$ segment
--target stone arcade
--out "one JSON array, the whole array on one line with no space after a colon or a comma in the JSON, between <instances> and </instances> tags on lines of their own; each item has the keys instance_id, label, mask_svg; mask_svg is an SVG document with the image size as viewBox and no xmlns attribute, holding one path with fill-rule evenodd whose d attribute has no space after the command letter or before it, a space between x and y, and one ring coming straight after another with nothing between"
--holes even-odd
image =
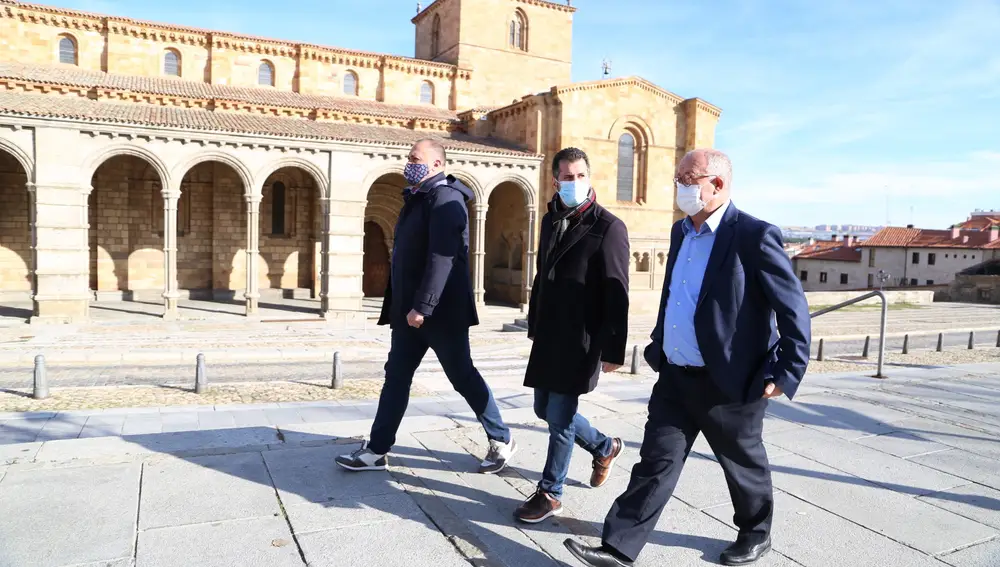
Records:
<instances>
[{"instance_id":1,"label":"stone arcade","mask_svg":"<svg viewBox=\"0 0 1000 567\"><path fill-rule=\"evenodd\" d=\"M349 320L362 314L362 298L382 296L404 180L401 175L409 145L425 136L441 137L448 150L448 168L476 192L470 211L476 301L524 305L530 295L538 221L552 195L548 158L563 146L578 145L591 155L598 198L629 224L634 260L631 292L637 311L655 308L672 220L678 217L671 189L674 164L688 149L711 146L720 110L698 99L683 99L637 77L571 84L570 40L574 7L538 0L437 0L415 16L417 59L193 29L0 0L0 36L17 39L0 44L0 301L31 301L34 322L86 322L91 304L125 300L162 302L166 320L179 317L178 302L186 298L245 303L247 317L259 317L262 298L319 299L318 312L328 319Z\"/></svg>"}]
</instances>

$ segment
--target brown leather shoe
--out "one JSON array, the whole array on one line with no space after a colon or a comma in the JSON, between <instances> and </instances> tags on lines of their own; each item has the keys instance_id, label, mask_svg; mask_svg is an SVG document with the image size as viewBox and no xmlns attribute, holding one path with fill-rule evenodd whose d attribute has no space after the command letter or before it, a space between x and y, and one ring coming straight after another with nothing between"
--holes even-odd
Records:
<instances>
[{"instance_id":1,"label":"brown leather shoe","mask_svg":"<svg viewBox=\"0 0 1000 567\"><path fill-rule=\"evenodd\" d=\"M593 461L593 470L590 483L592 487L599 487L606 483L610 475L613 465L620 456L624 446L621 438L614 438L612 444L612 449L610 455L606 457L600 458L595 457Z\"/></svg>"},{"instance_id":2,"label":"brown leather shoe","mask_svg":"<svg viewBox=\"0 0 1000 567\"><path fill-rule=\"evenodd\" d=\"M540 490L536 490L536 492L521 505L517 509L514 514L515 518L520 521L528 523L539 523L550 517L561 514L562 508L560 501L549 494Z\"/></svg>"}]
</instances>

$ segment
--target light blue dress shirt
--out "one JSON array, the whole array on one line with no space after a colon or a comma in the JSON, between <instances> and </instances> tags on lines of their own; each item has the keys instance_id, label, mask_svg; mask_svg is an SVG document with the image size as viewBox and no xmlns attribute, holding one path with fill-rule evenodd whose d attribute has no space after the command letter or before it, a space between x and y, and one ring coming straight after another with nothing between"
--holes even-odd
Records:
<instances>
[{"instance_id":1,"label":"light blue dress shirt","mask_svg":"<svg viewBox=\"0 0 1000 567\"><path fill-rule=\"evenodd\" d=\"M665 308L663 349L669 363L680 366L703 367L705 364L700 351L695 332L694 317L706 269L716 237L718 227L730 203L728 201L708 217L696 233L690 217L686 217L682 222L683 241L678 251L671 277L668 300Z\"/></svg>"}]
</instances>

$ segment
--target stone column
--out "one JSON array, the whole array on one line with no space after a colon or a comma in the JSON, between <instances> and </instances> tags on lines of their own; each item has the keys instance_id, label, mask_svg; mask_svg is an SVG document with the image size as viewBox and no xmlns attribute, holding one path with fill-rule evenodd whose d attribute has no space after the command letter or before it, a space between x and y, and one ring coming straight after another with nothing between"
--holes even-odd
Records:
<instances>
[{"instance_id":1,"label":"stone column","mask_svg":"<svg viewBox=\"0 0 1000 567\"><path fill-rule=\"evenodd\" d=\"M35 265L34 313L30 323L35 324L84 322L88 320L91 296L89 285L88 198L92 187L77 184L48 182L35 184L33 222Z\"/></svg>"},{"instance_id":2,"label":"stone column","mask_svg":"<svg viewBox=\"0 0 1000 567\"><path fill-rule=\"evenodd\" d=\"M526 244L526 260L522 270L523 278L523 287L522 300L525 306L529 303L530 299L531 288L535 273L535 258L537 246L536 211L533 205L526 206L528 218L528 236Z\"/></svg>"},{"instance_id":3,"label":"stone column","mask_svg":"<svg viewBox=\"0 0 1000 567\"><path fill-rule=\"evenodd\" d=\"M163 244L164 258L164 307L163 320L175 320L179 318L178 307L179 294L177 265L178 243L178 203L180 196L180 190L173 191L165 188L162 192L164 200Z\"/></svg>"},{"instance_id":4,"label":"stone column","mask_svg":"<svg viewBox=\"0 0 1000 567\"><path fill-rule=\"evenodd\" d=\"M259 213L262 195L251 195L246 197L247 207L247 248L245 297L246 301L246 316L256 318L260 316L259 309L259 274L258 263L260 226Z\"/></svg>"},{"instance_id":5,"label":"stone column","mask_svg":"<svg viewBox=\"0 0 1000 567\"><path fill-rule=\"evenodd\" d=\"M485 203L476 203L474 210L474 218L475 234L473 255L474 277L474 292L476 304L480 306L485 305L485 291L484 287L485 277L485 267L486 219L488 211L488 205Z\"/></svg>"},{"instance_id":6,"label":"stone column","mask_svg":"<svg viewBox=\"0 0 1000 567\"><path fill-rule=\"evenodd\" d=\"M322 241L321 309L323 317L329 321L343 319L349 314L362 317L363 229L365 202L342 199L332 199L324 197L321 201L323 218Z\"/></svg>"}]
</instances>

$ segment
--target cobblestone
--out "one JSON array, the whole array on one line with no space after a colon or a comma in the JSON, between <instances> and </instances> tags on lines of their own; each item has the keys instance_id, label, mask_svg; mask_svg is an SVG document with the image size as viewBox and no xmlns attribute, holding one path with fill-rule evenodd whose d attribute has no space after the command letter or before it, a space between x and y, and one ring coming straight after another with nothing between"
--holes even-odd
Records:
<instances>
[{"instance_id":1,"label":"cobblestone","mask_svg":"<svg viewBox=\"0 0 1000 567\"><path fill-rule=\"evenodd\" d=\"M32 400L30 390L14 390L0 391L0 412L59 411L97 409L172 406L199 406L225 404L247 404L266 403L353 400L373 399L378 397L382 386L382 380L347 380L341 389L331 389L328 383L279 381L266 383L211 385L205 394L197 395L193 391L175 387L133 386L51 389L49 398L42 400ZM428 392L415 384L411 390L411 396L416 397L428 396Z\"/></svg>"}]
</instances>

